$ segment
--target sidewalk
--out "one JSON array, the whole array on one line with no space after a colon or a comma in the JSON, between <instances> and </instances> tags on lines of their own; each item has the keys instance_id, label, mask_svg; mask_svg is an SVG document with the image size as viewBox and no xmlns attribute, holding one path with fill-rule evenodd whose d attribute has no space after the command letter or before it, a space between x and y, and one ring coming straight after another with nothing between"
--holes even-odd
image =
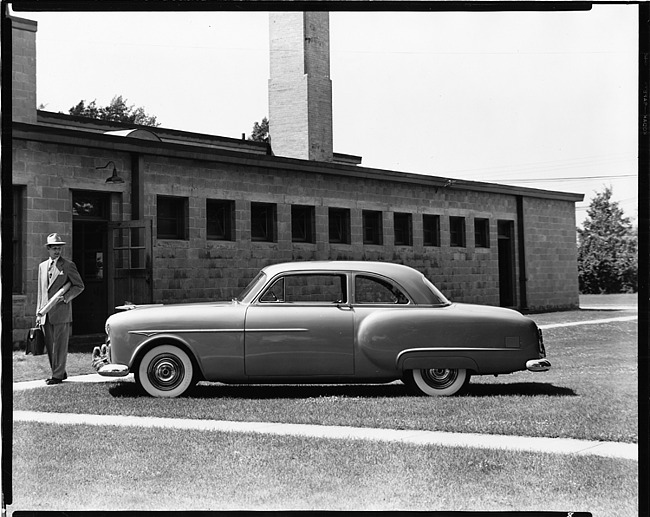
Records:
<instances>
[{"instance_id":1,"label":"sidewalk","mask_svg":"<svg viewBox=\"0 0 650 517\"><path fill-rule=\"evenodd\" d=\"M14 421L69 425L119 426L131 427L201 430L205 431L251 433L333 439L350 439L395 442L413 445L430 445L448 447L464 447L585 456L597 456L638 461L638 446L634 444L582 440L559 438L530 437L410 430L401 430L336 426L258 422L244 422L169 418L59 413L48 413L29 411L14 411ZM96 374L70 377L66 382L115 382L115 379L102 377ZM14 390L18 391L46 386L44 380L14 383ZM124 379L131 380L131 374Z\"/></svg>"}]
</instances>

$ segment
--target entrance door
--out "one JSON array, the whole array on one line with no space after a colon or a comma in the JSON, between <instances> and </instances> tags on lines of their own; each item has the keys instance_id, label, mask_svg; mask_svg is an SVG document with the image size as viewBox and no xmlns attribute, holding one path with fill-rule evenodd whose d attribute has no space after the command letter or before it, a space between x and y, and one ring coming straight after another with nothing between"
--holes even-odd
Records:
<instances>
[{"instance_id":1,"label":"entrance door","mask_svg":"<svg viewBox=\"0 0 650 517\"><path fill-rule=\"evenodd\" d=\"M100 193L78 191L73 193L73 243L72 258L85 284L85 290L73 301L73 335L81 335L103 333L105 321L108 315L107 295L108 287L105 265L107 246L107 216L108 198L106 194Z\"/></svg>"},{"instance_id":2,"label":"entrance door","mask_svg":"<svg viewBox=\"0 0 650 517\"><path fill-rule=\"evenodd\" d=\"M108 268L110 273L109 284L109 309L111 313L115 312L114 307L130 302L136 304L145 304L152 303L152 245L151 220L112 222L108 223L109 239L108 260L109 258Z\"/></svg>"},{"instance_id":3,"label":"entrance door","mask_svg":"<svg viewBox=\"0 0 650 517\"><path fill-rule=\"evenodd\" d=\"M515 265L514 242L514 221L506 221L498 220L498 254L499 276L500 304L503 307L516 307L515 284Z\"/></svg>"}]
</instances>

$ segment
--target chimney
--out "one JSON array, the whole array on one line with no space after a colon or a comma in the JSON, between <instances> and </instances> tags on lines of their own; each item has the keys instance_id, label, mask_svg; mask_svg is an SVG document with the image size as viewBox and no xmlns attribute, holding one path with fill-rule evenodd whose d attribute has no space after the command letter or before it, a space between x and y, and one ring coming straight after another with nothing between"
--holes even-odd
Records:
<instances>
[{"instance_id":1,"label":"chimney","mask_svg":"<svg viewBox=\"0 0 650 517\"><path fill-rule=\"evenodd\" d=\"M332 86L330 76L329 29L329 12L306 12L302 13L274 12L270 14L270 69L269 92L269 131L273 153L277 156L329 162L333 161L332 103Z\"/></svg>"},{"instance_id":2,"label":"chimney","mask_svg":"<svg viewBox=\"0 0 650 517\"><path fill-rule=\"evenodd\" d=\"M12 121L32 123L37 123L36 94L36 40L37 22L30 20L10 16L12 31Z\"/></svg>"}]
</instances>

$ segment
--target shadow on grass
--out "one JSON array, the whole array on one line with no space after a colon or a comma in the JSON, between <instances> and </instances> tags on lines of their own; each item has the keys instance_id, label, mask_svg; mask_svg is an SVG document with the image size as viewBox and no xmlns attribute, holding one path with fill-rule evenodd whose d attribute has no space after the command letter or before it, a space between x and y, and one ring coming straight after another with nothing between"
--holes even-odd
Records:
<instances>
[{"instance_id":1,"label":"shadow on grass","mask_svg":"<svg viewBox=\"0 0 650 517\"><path fill-rule=\"evenodd\" d=\"M229 398L234 399L301 399L325 397L364 398L391 398L412 396L405 385L397 383L378 385L374 384L344 385L230 385L201 383L187 392L185 397L197 399ZM577 396L572 389L541 383L481 384L470 384L460 397L531 396L554 396L558 397ZM114 397L135 397L148 396L134 383L120 383L109 388L110 395Z\"/></svg>"},{"instance_id":2,"label":"shadow on grass","mask_svg":"<svg viewBox=\"0 0 650 517\"><path fill-rule=\"evenodd\" d=\"M470 383L463 396L470 397L505 396L543 396L572 397L577 396L576 392L572 389L551 384L545 383L525 383L486 384L482 384L478 383L474 384Z\"/></svg>"}]
</instances>

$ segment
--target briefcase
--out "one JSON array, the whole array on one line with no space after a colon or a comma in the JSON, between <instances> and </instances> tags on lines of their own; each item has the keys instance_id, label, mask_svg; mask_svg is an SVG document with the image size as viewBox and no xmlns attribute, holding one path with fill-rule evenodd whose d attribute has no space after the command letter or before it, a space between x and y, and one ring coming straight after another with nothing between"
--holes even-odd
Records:
<instances>
[{"instance_id":1,"label":"briefcase","mask_svg":"<svg viewBox=\"0 0 650 517\"><path fill-rule=\"evenodd\" d=\"M35 326L37 327L30 328L28 333L26 345L26 354L31 354L35 356L42 355L45 353L45 340L43 331L41 326Z\"/></svg>"}]
</instances>

